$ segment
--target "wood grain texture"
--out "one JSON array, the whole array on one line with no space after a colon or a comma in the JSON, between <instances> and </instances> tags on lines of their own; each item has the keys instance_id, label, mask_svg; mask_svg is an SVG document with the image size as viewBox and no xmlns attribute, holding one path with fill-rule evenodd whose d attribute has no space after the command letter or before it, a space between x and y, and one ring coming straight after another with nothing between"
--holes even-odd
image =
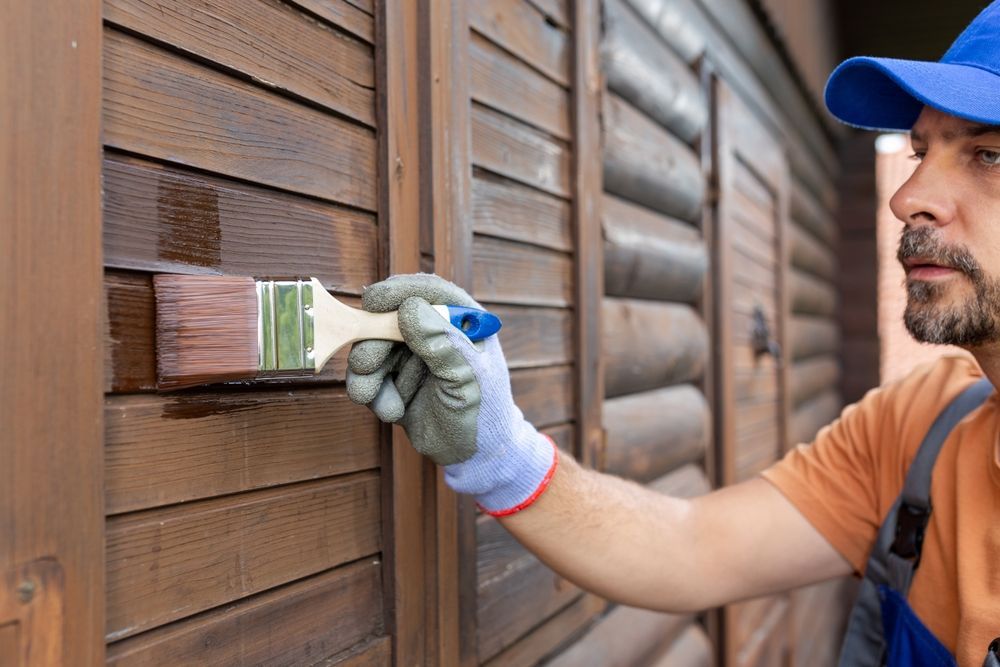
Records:
<instances>
[{"instance_id":1,"label":"wood grain texture","mask_svg":"<svg viewBox=\"0 0 1000 667\"><path fill-rule=\"evenodd\" d=\"M712 642L701 626L693 624L686 629L662 656L650 663L650 667L710 667L715 664ZM761 666L778 664L777 662L761 663Z\"/></svg>"},{"instance_id":2,"label":"wood grain texture","mask_svg":"<svg viewBox=\"0 0 1000 667\"><path fill-rule=\"evenodd\" d=\"M352 404L341 387L257 392L114 396L105 399L105 502L108 515L369 469L379 467L379 424L366 408Z\"/></svg>"},{"instance_id":3,"label":"wood grain texture","mask_svg":"<svg viewBox=\"0 0 1000 667\"><path fill-rule=\"evenodd\" d=\"M381 584L381 563L376 559L367 559L311 577L113 644L109 647L108 664L115 667L164 667L183 664L221 665L258 664L281 667L315 663L323 658L346 651L370 637L384 632Z\"/></svg>"},{"instance_id":4,"label":"wood grain texture","mask_svg":"<svg viewBox=\"0 0 1000 667\"><path fill-rule=\"evenodd\" d=\"M566 365L541 368L529 368L516 370L511 373L511 385L514 401L523 412L526 419L540 429L574 419L576 389L573 378L573 366Z\"/></svg>"},{"instance_id":5,"label":"wood grain texture","mask_svg":"<svg viewBox=\"0 0 1000 667\"><path fill-rule=\"evenodd\" d=\"M571 155L566 143L510 117L473 102L472 111L472 160L475 165L557 196L569 198L571 193L570 185Z\"/></svg>"},{"instance_id":6,"label":"wood grain texture","mask_svg":"<svg viewBox=\"0 0 1000 667\"><path fill-rule=\"evenodd\" d=\"M615 296L695 303L701 295L708 266L708 253L703 241L694 227L611 195L605 195L603 199L603 238L605 273L605 294Z\"/></svg>"},{"instance_id":7,"label":"wood grain texture","mask_svg":"<svg viewBox=\"0 0 1000 667\"><path fill-rule=\"evenodd\" d=\"M371 472L220 498L112 518L106 527L107 599L106 636L111 642L164 624L375 553L381 548L379 482L378 475Z\"/></svg>"},{"instance_id":8,"label":"wood grain texture","mask_svg":"<svg viewBox=\"0 0 1000 667\"><path fill-rule=\"evenodd\" d=\"M469 42L470 87L472 98L478 102L514 117L565 141L571 138L569 92L564 88L473 30Z\"/></svg>"},{"instance_id":9,"label":"wood grain texture","mask_svg":"<svg viewBox=\"0 0 1000 667\"><path fill-rule=\"evenodd\" d=\"M391 637L383 636L374 639L315 664L311 667L384 667L391 664L392 654L392 644Z\"/></svg>"},{"instance_id":10,"label":"wood grain texture","mask_svg":"<svg viewBox=\"0 0 1000 667\"><path fill-rule=\"evenodd\" d=\"M150 275L110 271L106 274L104 287L106 308L105 323L105 391L119 393L153 391L156 387L155 357L156 353L154 296ZM253 385L274 385L325 383L345 380L348 349L344 348L335 355L318 375L288 380L256 380ZM337 296L340 300L354 307L360 307L360 298Z\"/></svg>"},{"instance_id":11,"label":"wood grain texture","mask_svg":"<svg viewBox=\"0 0 1000 667\"><path fill-rule=\"evenodd\" d=\"M369 210L375 209L375 135L371 129L292 102L110 29L105 31L103 140L107 146Z\"/></svg>"},{"instance_id":12,"label":"wood grain texture","mask_svg":"<svg viewBox=\"0 0 1000 667\"><path fill-rule=\"evenodd\" d=\"M316 277L327 287L341 293L360 294L363 286L376 281L376 231L375 215L108 152L104 161L104 264L110 267L172 273L214 273L257 276L296 275Z\"/></svg>"},{"instance_id":13,"label":"wood grain texture","mask_svg":"<svg viewBox=\"0 0 1000 667\"><path fill-rule=\"evenodd\" d=\"M793 221L808 231L817 239L828 246L836 243L837 235L837 227L835 221L829 212L813 193L801 185L796 185L790 191L790 212Z\"/></svg>"},{"instance_id":14,"label":"wood grain texture","mask_svg":"<svg viewBox=\"0 0 1000 667\"><path fill-rule=\"evenodd\" d=\"M545 658L557 652L560 647L574 640L576 636L606 609L608 603L597 596L584 593L573 602L486 663L484 667L532 667L543 662Z\"/></svg>"},{"instance_id":15,"label":"wood grain texture","mask_svg":"<svg viewBox=\"0 0 1000 667\"><path fill-rule=\"evenodd\" d=\"M692 222L699 218L705 191L705 183L697 155L686 145L616 95L604 95L604 182L607 191L671 216Z\"/></svg>"},{"instance_id":16,"label":"wood grain texture","mask_svg":"<svg viewBox=\"0 0 1000 667\"><path fill-rule=\"evenodd\" d=\"M804 316L793 316L790 321L789 331L791 344L791 355L793 360L797 361L809 357L827 354L836 354L839 344L840 336L838 323L830 319L802 315Z\"/></svg>"},{"instance_id":17,"label":"wood grain texture","mask_svg":"<svg viewBox=\"0 0 1000 667\"><path fill-rule=\"evenodd\" d=\"M571 204L565 200L481 170L477 170L472 182L472 226L477 234L492 236L536 245L562 251L571 251L573 247L571 236Z\"/></svg>"},{"instance_id":18,"label":"wood grain texture","mask_svg":"<svg viewBox=\"0 0 1000 667\"><path fill-rule=\"evenodd\" d=\"M790 240L792 263L794 267L810 273L820 278L831 280L835 277L837 262L834 252L801 226L797 224L790 224L788 228Z\"/></svg>"},{"instance_id":19,"label":"wood grain texture","mask_svg":"<svg viewBox=\"0 0 1000 667\"><path fill-rule=\"evenodd\" d=\"M684 62L692 65L708 48L708 35L695 4L689 1L663 0L627 0L636 11L655 31L660 39L680 55Z\"/></svg>"},{"instance_id":20,"label":"wood grain texture","mask_svg":"<svg viewBox=\"0 0 1000 667\"><path fill-rule=\"evenodd\" d=\"M693 385L680 385L606 400L603 407L604 421L607 438L602 471L647 483L682 465L703 459L711 436L711 415L705 396Z\"/></svg>"},{"instance_id":21,"label":"wood grain texture","mask_svg":"<svg viewBox=\"0 0 1000 667\"><path fill-rule=\"evenodd\" d=\"M473 278L472 294L478 301L484 302L555 307L569 307L573 301L574 278L572 260L567 254L487 237L476 236L473 241L473 258L476 268Z\"/></svg>"},{"instance_id":22,"label":"wood grain texture","mask_svg":"<svg viewBox=\"0 0 1000 667\"><path fill-rule=\"evenodd\" d=\"M518 57L554 81L564 86L570 86L571 43L563 30L547 21L544 14L530 0L470 0L468 4L469 24L475 30Z\"/></svg>"},{"instance_id":23,"label":"wood grain texture","mask_svg":"<svg viewBox=\"0 0 1000 667\"><path fill-rule=\"evenodd\" d=\"M24 650L2 656L17 665L77 663L98 665L103 662L103 566L102 537L101 286L100 78L102 45L101 6L97 0L58 0L43 3L5 2L0 34L0 195L5 211L0 228L0 270L5 286L0 292L0 343L4 352L0 361L0 422L5 426L0 445L0 588L13 592L21 569L41 560L68 573L62 582L39 579L36 600L46 600L35 628L18 627L21 643L37 639L34 657ZM7 651L14 630L0 630ZM12 615L0 610L0 626L7 626Z\"/></svg>"},{"instance_id":24,"label":"wood grain texture","mask_svg":"<svg viewBox=\"0 0 1000 667\"><path fill-rule=\"evenodd\" d=\"M684 141L690 143L698 137L707 123L708 106L694 72L679 56L663 43L649 25L638 16L625 0L604 0L604 38L601 49L603 66L609 89L623 98Z\"/></svg>"},{"instance_id":25,"label":"wood grain texture","mask_svg":"<svg viewBox=\"0 0 1000 667\"><path fill-rule=\"evenodd\" d=\"M374 56L371 46L344 33L330 28L275 0L265 2L220 0L182 0L161 5L151 0L110 0L104 4L104 19L110 23L170 45L197 58L212 62L239 73L266 87L295 95L374 127Z\"/></svg>"},{"instance_id":26,"label":"wood grain texture","mask_svg":"<svg viewBox=\"0 0 1000 667\"><path fill-rule=\"evenodd\" d=\"M707 332L696 312L688 306L607 297L603 305L603 351L606 370L606 396L611 397L699 379L704 371L708 350Z\"/></svg>"},{"instance_id":27,"label":"wood grain texture","mask_svg":"<svg viewBox=\"0 0 1000 667\"><path fill-rule=\"evenodd\" d=\"M793 413L792 422L790 426L790 437L796 444L811 442L821 428L827 425L839 416L843 403L836 388L830 388L811 399L797 406Z\"/></svg>"},{"instance_id":28,"label":"wood grain texture","mask_svg":"<svg viewBox=\"0 0 1000 667\"><path fill-rule=\"evenodd\" d=\"M829 283L818 279L802 271L793 269L789 271L788 280L792 312L799 314L806 314L829 317L834 316L837 305L837 296L835 288Z\"/></svg>"},{"instance_id":29,"label":"wood grain texture","mask_svg":"<svg viewBox=\"0 0 1000 667\"><path fill-rule=\"evenodd\" d=\"M668 614L623 606L618 606L591 627L586 634L565 651L548 663L549 667L627 667L646 664L675 639L693 620L693 616Z\"/></svg>"},{"instance_id":30,"label":"wood grain texture","mask_svg":"<svg viewBox=\"0 0 1000 667\"><path fill-rule=\"evenodd\" d=\"M355 0L287 0L292 4L296 5L327 21L331 24L360 38L369 43L374 43L374 20L372 3Z\"/></svg>"},{"instance_id":31,"label":"wood grain texture","mask_svg":"<svg viewBox=\"0 0 1000 667\"><path fill-rule=\"evenodd\" d=\"M573 339L573 314L571 310L559 308L544 308L482 304L504 323L499 335L509 369L515 369L566 364L574 360Z\"/></svg>"}]
</instances>

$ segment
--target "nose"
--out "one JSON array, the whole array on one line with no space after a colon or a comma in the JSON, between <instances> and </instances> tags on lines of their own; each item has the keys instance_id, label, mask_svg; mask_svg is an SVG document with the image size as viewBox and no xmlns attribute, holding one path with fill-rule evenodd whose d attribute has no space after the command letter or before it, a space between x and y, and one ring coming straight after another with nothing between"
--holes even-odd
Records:
<instances>
[{"instance_id":1,"label":"nose","mask_svg":"<svg viewBox=\"0 0 1000 667\"><path fill-rule=\"evenodd\" d=\"M908 225L923 224L932 224L943 227L953 221L956 210L953 189L949 187L949 179L935 165L925 158L910 177L896 192L890 200L890 207L894 215L901 221Z\"/></svg>"}]
</instances>

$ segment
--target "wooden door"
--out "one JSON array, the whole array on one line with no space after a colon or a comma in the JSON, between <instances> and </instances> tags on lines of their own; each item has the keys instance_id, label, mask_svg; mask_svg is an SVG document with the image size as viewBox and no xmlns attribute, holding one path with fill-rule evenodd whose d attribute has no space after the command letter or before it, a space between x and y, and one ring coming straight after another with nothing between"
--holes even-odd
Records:
<instances>
[{"instance_id":1,"label":"wooden door","mask_svg":"<svg viewBox=\"0 0 1000 667\"><path fill-rule=\"evenodd\" d=\"M737 95L720 81L717 89L719 190L716 256L718 269L717 294L718 403L717 408L720 473L723 484L737 483L754 477L784 454L786 444L787 408L784 355L786 312L784 282L785 258L783 229L786 217L787 164L778 139ZM724 615L724 651L727 665L746 667L780 664L779 656L784 654L789 605L788 596L778 596L727 606Z\"/></svg>"}]
</instances>

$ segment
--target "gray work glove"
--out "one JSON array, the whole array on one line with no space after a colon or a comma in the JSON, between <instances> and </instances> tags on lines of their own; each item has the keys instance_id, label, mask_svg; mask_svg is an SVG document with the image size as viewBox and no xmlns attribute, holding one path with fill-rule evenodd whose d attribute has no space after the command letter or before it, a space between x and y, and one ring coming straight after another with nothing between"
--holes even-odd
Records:
<instances>
[{"instance_id":1,"label":"gray work glove","mask_svg":"<svg viewBox=\"0 0 1000 667\"><path fill-rule=\"evenodd\" d=\"M557 459L554 444L530 425L513 402L506 363L496 334L475 344L429 305L436 304L482 308L462 289L433 274L397 275L367 288L363 295L363 309L374 312L399 311L399 326L406 344L372 340L356 343L350 352L347 385L348 396L357 403L368 405L382 421L401 423L416 449L445 467L445 479L456 491L473 494L485 510L501 516L522 509L539 495L551 479Z\"/></svg>"}]
</instances>

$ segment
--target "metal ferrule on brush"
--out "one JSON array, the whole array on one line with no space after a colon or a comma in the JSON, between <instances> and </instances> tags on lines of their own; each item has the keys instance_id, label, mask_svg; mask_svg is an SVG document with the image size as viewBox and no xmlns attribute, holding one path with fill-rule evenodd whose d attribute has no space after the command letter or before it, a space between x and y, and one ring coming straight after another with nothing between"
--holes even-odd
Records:
<instances>
[{"instance_id":1,"label":"metal ferrule on brush","mask_svg":"<svg viewBox=\"0 0 1000 667\"><path fill-rule=\"evenodd\" d=\"M313 288L309 280L255 280L258 311L258 342L259 358L258 371L259 377L274 378L309 376L315 372L314 339L315 334Z\"/></svg>"}]
</instances>

